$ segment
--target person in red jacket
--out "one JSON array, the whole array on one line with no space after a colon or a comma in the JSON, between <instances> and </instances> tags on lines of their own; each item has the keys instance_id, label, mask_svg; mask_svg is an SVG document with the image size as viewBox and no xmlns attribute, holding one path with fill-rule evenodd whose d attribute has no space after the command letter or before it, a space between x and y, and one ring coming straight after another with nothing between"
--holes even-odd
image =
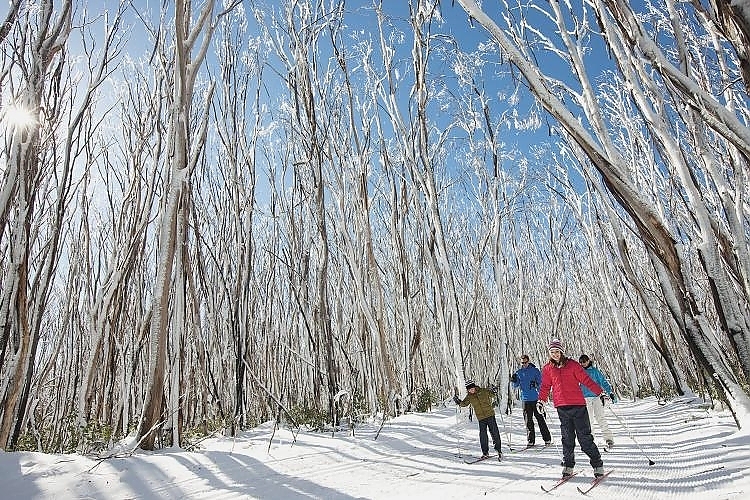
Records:
<instances>
[{"instance_id":1,"label":"person in red jacket","mask_svg":"<svg viewBox=\"0 0 750 500\"><path fill-rule=\"evenodd\" d=\"M582 450L589 458L595 477L604 475L602 458L593 438L585 399L579 384L583 384L595 394L604 395L603 389L592 380L578 362L564 356L562 343L555 338L548 346L550 358L548 363L543 367L538 402L538 410L544 413L544 404L552 391L553 402L559 416L563 451L563 477L573 475L575 463L574 451L576 436Z\"/></svg>"}]
</instances>

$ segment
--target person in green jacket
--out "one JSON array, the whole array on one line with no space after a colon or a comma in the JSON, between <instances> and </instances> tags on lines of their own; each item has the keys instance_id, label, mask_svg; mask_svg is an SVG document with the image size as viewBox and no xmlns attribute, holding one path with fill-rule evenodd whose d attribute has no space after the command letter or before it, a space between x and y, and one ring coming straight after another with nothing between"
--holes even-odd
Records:
<instances>
[{"instance_id":1,"label":"person in green jacket","mask_svg":"<svg viewBox=\"0 0 750 500\"><path fill-rule=\"evenodd\" d=\"M489 447L487 433L488 429L493 441L494 447L498 454L498 460L502 460L501 444L501 440L493 406L493 401L496 395L491 390L477 386L472 379L466 381L467 396L462 400L456 394L453 399L460 407L472 406L477 419L479 423L480 444L483 454L482 458L489 458Z\"/></svg>"}]
</instances>

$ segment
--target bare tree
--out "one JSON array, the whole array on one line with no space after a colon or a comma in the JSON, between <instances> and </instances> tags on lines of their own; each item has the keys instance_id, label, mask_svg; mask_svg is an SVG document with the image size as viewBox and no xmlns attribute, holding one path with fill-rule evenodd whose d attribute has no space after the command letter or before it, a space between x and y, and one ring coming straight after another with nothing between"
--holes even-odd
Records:
<instances>
[{"instance_id":1,"label":"bare tree","mask_svg":"<svg viewBox=\"0 0 750 500\"><path fill-rule=\"evenodd\" d=\"M157 270L154 293L153 314L150 331L150 346L147 394L138 431L141 449L153 449L158 428L164 423L163 400L165 376L167 372L167 342L170 337L173 343L173 354L179 354L185 310L174 310L175 319L169 328L170 298L172 292L176 258L182 255L182 247L186 242L186 216L189 210L189 194L191 174L197 164L204 146L209 113L204 112L197 130L193 131L190 121L196 79L209 47L215 26L213 13L214 1L208 0L202 7L193 21L192 2L180 0L174 5L175 37L173 92L172 108L170 113L168 134L171 152L167 185L162 201L158 251ZM177 399L172 399L171 404L179 403L179 379L170 388L173 394L177 390ZM173 426L173 442L179 445L179 429ZM174 373L179 373L180 367L176 364L171 367ZM184 273L187 269L181 266L176 269L178 274ZM171 412L178 412L180 408L171 406ZM209 100L213 90L212 86L207 93Z\"/></svg>"},{"instance_id":2,"label":"bare tree","mask_svg":"<svg viewBox=\"0 0 750 500\"><path fill-rule=\"evenodd\" d=\"M429 263L436 283L435 296L441 331L450 345L450 354L452 358L455 384L464 391L464 379L461 340L463 329L463 316L460 309L454 275L451 266L439 197L436 173L441 158L444 136L432 139L429 129L428 105L430 94L428 84L428 67L433 40L430 29L438 8L438 2L428 1L419 1L410 8L410 20L414 35L412 53L414 64L414 83L411 91L414 97L414 115L411 122L404 122L396 107L389 108L390 117L397 136L402 140L401 147L405 165L417 188L425 198L424 215L428 223L429 232L424 243L430 255Z\"/></svg>"},{"instance_id":3,"label":"bare tree","mask_svg":"<svg viewBox=\"0 0 750 500\"><path fill-rule=\"evenodd\" d=\"M161 172L160 168L165 148L161 116L166 82L157 73L152 76L134 67L124 71L128 78L120 108L120 118L123 133L116 154L102 153L100 172L106 186L107 212L111 219L106 224L108 238L95 233L104 232L101 228L93 234L86 217L83 232L88 238L88 252L98 254L100 247L105 253L102 272L97 283L90 284L94 294L89 300L89 312L91 333L90 348L84 368L77 404L78 424L83 425L90 420L96 392L100 390L101 378L114 371L111 363L116 362L105 357L105 345L117 344L117 349L123 358L119 360L122 392L118 404L112 406L122 410L114 412L126 431L128 426L130 402L125 389L131 378L124 375L131 372L132 361L124 357L126 351L135 349L124 333L132 329L127 323L128 304L131 300L129 284L142 266L145 259L147 230L153 216L153 209ZM98 416L102 404L92 412ZM90 268L85 275L95 275ZM89 240L98 237L102 239L94 242Z\"/></svg>"},{"instance_id":4,"label":"bare tree","mask_svg":"<svg viewBox=\"0 0 750 500\"><path fill-rule=\"evenodd\" d=\"M318 39L328 27L328 19L335 19L336 12L343 4L333 5L333 11L329 12L317 5L302 6L296 17L294 6L288 5L285 12L288 32L290 36L292 56L288 65L290 87L296 107L294 124L302 142L300 149L296 152L298 165L307 173L306 188L310 197L310 216L317 233L316 257L313 263L310 287L311 325L317 333L316 358L321 360L326 376L327 396L329 414L333 415L335 411L334 397L340 389L340 374L334 344L329 293L329 260L330 256L325 194L326 187L325 168L332 159L325 147L325 125L318 100L325 87L326 74L319 75L317 55L310 50L318 47Z\"/></svg>"},{"instance_id":5,"label":"bare tree","mask_svg":"<svg viewBox=\"0 0 750 500\"><path fill-rule=\"evenodd\" d=\"M9 251L0 298L0 336L0 388L4 402L0 427L0 446L13 446L15 429L25 413L24 398L33 361L36 340L33 321L34 311L30 309L30 248L35 244L32 229L41 188L48 178L45 168L50 165L41 141L53 131L46 126L50 125L42 111L46 86L59 80L64 63L63 51L71 30L72 4L65 2L57 16L51 2L43 2L39 10L30 10L18 31L19 41L15 45L16 51L13 63L23 76L22 85L17 94L15 106L29 115L26 122L11 124L10 141L6 146L8 157L0 198L0 234L5 234L4 227L8 224L10 237ZM14 213L10 216L11 207Z\"/></svg>"},{"instance_id":6,"label":"bare tree","mask_svg":"<svg viewBox=\"0 0 750 500\"><path fill-rule=\"evenodd\" d=\"M374 346L372 359L374 371L381 373L373 385L378 388L380 400L389 401L405 399L408 385L405 380L398 382L393 354L390 346L386 320L388 295L380 273L373 233L373 197L370 193L372 174L370 159L373 153L372 134L367 124L374 119L375 107L371 100L374 96L368 95L368 100L361 104L356 93L356 84L349 66L349 53L345 46L342 33L343 11L340 11L336 24L331 29L331 40L343 83L342 92L345 97L342 111L329 108L334 121L328 129L332 135L340 137L331 141L331 154L338 166L352 165L350 169L331 168L331 176L339 194L336 205L341 215L336 228L342 242L347 265L352 270L355 283L352 288L356 298L355 308L365 320L361 327L370 332ZM402 330L395 330L389 337L399 337Z\"/></svg>"},{"instance_id":7,"label":"bare tree","mask_svg":"<svg viewBox=\"0 0 750 500\"><path fill-rule=\"evenodd\" d=\"M225 276L221 273L221 286L212 289L221 290L230 308L230 331L234 346L234 416L231 427L235 432L235 424L242 428L247 424L248 382L247 365L254 366L252 362L256 322L260 317L261 308L258 292L254 286L256 251L255 233L257 169L263 115L262 110L262 84L264 75L265 57L259 47L251 44L248 48L240 49L249 34L246 20L243 13L237 13L237 18L225 17L220 24L217 51L220 76L218 98L213 107L219 145L219 166L208 178L208 204L215 216L208 219L216 221L220 227L205 227L207 233L217 231L216 238L221 244L207 245L207 252L219 270L233 270ZM223 402L218 400L220 411L224 413ZM205 287L208 293L212 287L206 282ZM225 189L213 188L214 182ZM201 238L214 237L207 234Z\"/></svg>"}]
</instances>

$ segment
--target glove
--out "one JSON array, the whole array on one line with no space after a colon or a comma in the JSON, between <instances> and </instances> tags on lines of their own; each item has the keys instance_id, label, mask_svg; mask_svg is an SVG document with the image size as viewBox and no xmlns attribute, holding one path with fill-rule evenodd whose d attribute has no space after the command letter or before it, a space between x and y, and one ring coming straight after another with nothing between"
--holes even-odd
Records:
<instances>
[{"instance_id":1,"label":"glove","mask_svg":"<svg viewBox=\"0 0 750 500\"><path fill-rule=\"evenodd\" d=\"M615 395L614 393L610 393L609 396L610 399L614 404L615 400Z\"/></svg>"},{"instance_id":2,"label":"glove","mask_svg":"<svg viewBox=\"0 0 750 500\"><path fill-rule=\"evenodd\" d=\"M498 393L499 387L495 386L491 386L493 387L490 387L490 391L494 394L497 395Z\"/></svg>"},{"instance_id":3,"label":"glove","mask_svg":"<svg viewBox=\"0 0 750 500\"><path fill-rule=\"evenodd\" d=\"M456 404L459 404L461 401L457 395L454 395L453 399Z\"/></svg>"},{"instance_id":4,"label":"glove","mask_svg":"<svg viewBox=\"0 0 750 500\"><path fill-rule=\"evenodd\" d=\"M511 382L514 383L518 383L518 378L516 373L514 373L511 377Z\"/></svg>"},{"instance_id":5,"label":"glove","mask_svg":"<svg viewBox=\"0 0 750 500\"><path fill-rule=\"evenodd\" d=\"M543 414L545 413L545 409L544 404L542 401L538 401L536 405L536 409L538 413Z\"/></svg>"},{"instance_id":6,"label":"glove","mask_svg":"<svg viewBox=\"0 0 750 500\"><path fill-rule=\"evenodd\" d=\"M536 380L532 380L530 383L530 387L533 388L537 388L539 385L537 381Z\"/></svg>"},{"instance_id":7,"label":"glove","mask_svg":"<svg viewBox=\"0 0 750 500\"><path fill-rule=\"evenodd\" d=\"M604 406L607 400L612 401L610 397L610 396L605 393L601 393L599 397L600 397L603 406Z\"/></svg>"}]
</instances>

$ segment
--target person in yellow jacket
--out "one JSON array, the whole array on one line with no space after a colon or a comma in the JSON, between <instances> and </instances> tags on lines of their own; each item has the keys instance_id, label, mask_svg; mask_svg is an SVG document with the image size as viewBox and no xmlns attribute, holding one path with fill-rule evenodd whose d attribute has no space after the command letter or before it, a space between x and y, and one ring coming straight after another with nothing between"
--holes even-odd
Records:
<instances>
[{"instance_id":1,"label":"person in yellow jacket","mask_svg":"<svg viewBox=\"0 0 750 500\"><path fill-rule=\"evenodd\" d=\"M472 379L466 380L467 395L463 400L459 399L458 395L454 396L454 400L460 407L472 406L479 424L480 445L483 453L482 458L489 458L489 447L487 433L488 429L493 441L494 447L498 454L498 460L502 460L501 444L501 440L499 431L495 416L494 408L492 403L495 398L494 392L489 389L478 387Z\"/></svg>"}]
</instances>

